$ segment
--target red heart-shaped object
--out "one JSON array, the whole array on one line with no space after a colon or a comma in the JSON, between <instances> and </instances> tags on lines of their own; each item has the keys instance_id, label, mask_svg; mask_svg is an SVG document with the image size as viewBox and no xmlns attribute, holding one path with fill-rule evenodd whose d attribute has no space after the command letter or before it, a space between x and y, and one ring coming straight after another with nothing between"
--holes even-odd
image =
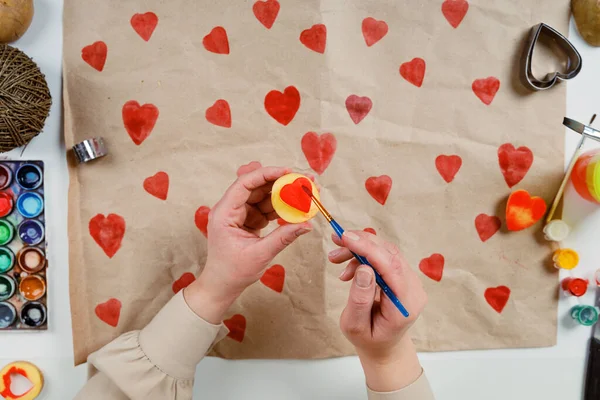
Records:
<instances>
[{"instance_id":1,"label":"red heart-shaped object","mask_svg":"<svg viewBox=\"0 0 600 400\"><path fill-rule=\"evenodd\" d=\"M498 148L498 158L500 169L509 188L511 188L520 182L525 177L533 162L534 157L532 151L527 147L523 146L516 149L511 143L505 143Z\"/></svg>"},{"instance_id":2,"label":"red heart-shaped object","mask_svg":"<svg viewBox=\"0 0 600 400\"><path fill-rule=\"evenodd\" d=\"M302 150L311 168L320 175L324 172L330 163L335 153L337 146L337 142L335 136L330 133L326 133L319 135L314 132L308 132L302 137L301 144Z\"/></svg>"},{"instance_id":3,"label":"red heart-shaped object","mask_svg":"<svg viewBox=\"0 0 600 400\"><path fill-rule=\"evenodd\" d=\"M444 180L448 183L452 182L462 165L462 160L460 156L456 155L441 155L436 158L435 162L436 168Z\"/></svg>"},{"instance_id":4,"label":"red heart-shaped object","mask_svg":"<svg viewBox=\"0 0 600 400\"><path fill-rule=\"evenodd\" d=\"M501 313L508 302L509 298L511 292L509 288L505 286L499 286L495 288L489 288L485 290L484 296L489 305L493 308L496 312Z\"/></svg>"},{"instance_id":5,"label":"red heart-shaped object","mask_svg":"<svg viewBox=\"0 0 600 400\"><path fill-rule=\"evenodd\" d=\"M223 324L229 329L229 333L226 335L230 338L241 343L244 339L246 327L246 319L243 315L239 314L235 314L230 318L223 321Z\"/></svg>"},{"instance_id":6,"label":"red heart-shaped object","mask_svg":"<svg viewBox=\"0 0 600 400\"><path fill-rule=\"evenodd\" d=\"M199 229L207 238L208 234L207 228L210 210L210 208L206 206L200 206L195 213L195 223L198 229Z\"/></svg>"},{"instance_id":7,"label":"red heart-shaped object","mask_svg":"<svg viewBox=\"0 0 600 400\"><path fill-rule=\"evenodd\" d=\"M426 68L426 62L421 58L413 58L410 62L406 62L401 65L399 70L400 74L403 78L417 87L421 87L423 82Z\"/></svg>"},{"instance_id":8,"label":"red heart-shaped object","mask_svg":"<svg viewBox=\"0 0 600 400\"><path fill-rule=\"evenodd\" d=\"M277 219L277 224L280 226L288 225L289 223L286 221L280 218Z\"/></svg>"},{"instance_id":9,"label":"red heart-shaped object","mask_svg":"<svg viewBox=\"0 0 600 400\"><path fill-rule=\"evenodd\" d=\"M130 23L133 28L144 41L149 41L158 23L158 18L156 14L152 12L148 12L144 14L135 14L131 19Z\"/></svg>"},{"instance_id":10,"label":"red heart-shaped object","mask_svg":"<svg viewBox=\"0 0 600 400\"><path fill-rule=\"evenodd\" d=\"M227 128L229 128L232 126L230 106L226 100L219 99L210 107L206 110L205 115L207 121L215 125Z\"/></svg>"},{"instance_id":11,"label":"red heart-shaped object","mask_svg":"<svg viewBox=\"0 0 600 400\"><path fill-rule=\"evenodd\" d=\"M279 194L282 201L288 205L305 213L309 213L311 206L311 199L302 187L308 188L312 192L312 185L310 181L303 177L299 177L291 183L283 186Z\"/></svg>"},{"instance_id":12,"label":"red heart-shaped object","mask_svg":"<svg viewBox=\"0 0 600 400\"><path fill-rule=\"evenodd\" d=\"M89 220L89 233L95 241L103 250L108 257L112 258L121 247L121 243L125 233L126 227L124 218L116 214L110 214L106 217L102 214L98 214Z\"/></svg>"},{"instance_id":13,"label":"red heart-shaped object","mask_svg":"<svg viewBox=\"0 0 600 400\"><path fill-rule=\"evenodd\" d=\"M365 183L365 187L369 194L378 202L383 205L385 205L387 199L391 189L392 185L392 180L388 175L384 175L377 177L371 177L367 179Z\"/></svg>"},{"instance_id":14,"label":"red heart-shaped object","mask_svg":"<svg viewBox=\"0 0 600 400\"><path fill-rule=\"evenodd\" d=\"M220 26L216 26L218 27L213 28L210 33L203 38L203 44L206 50L214 53L221 54L229 54L230 51L227 33L225 29Z\"/></svg>"},{"instance_id":15,"label":"red heart-shaped object","mask_svg":"<svg viewBox=\"0 0 600 400\"><path fill-rule=\"evenodd\" d=\"M181 277L172 284L172 291L176 294L181 290L185 288L195 281L195 277L192 273L188 272L181 274Z\"/></svg>"},{"instance_id":16,"label":"red heart-shaped object","mask_svg":"<svg viewBox=\"0 0 600 400\"><path fill-rule=\"evenodd\" d=\"M506 208L506 222L508 230L515 231L525 229L533 225L542 218L546 211L546 203L541 197L531 197L527 191L523 190L517 190L509 196Z\"/></svg>"},{"instance_id":17,"label":"red heart-shaped object","mask_svg":"<svg viewBox=\"0 0 600 400\"><path fill-rule=\"evenodd\" d=\"M469 8L469 3L465 0L445 0L442 4L441 10L444 16L453 28L457 28L460 24L466 15Z\"/></svg>"},{"instance_id":18,"label":"red heart-shaped object","mask_svg":"<svg viewBox=\"0 0 600 400\"><path fill-rule=\"evenodd\" d=\"M140 145L151 133L159 115L159 110L154 104L144 104L142 107L137 101L133 101L126 102L122 109L122 117L125 128L131 138L136 145Z\"/></svg>"},{"instance_id":19,"label":"red heart-shaped object","mask_svg":"<svg viewBox=\"0 0 600 400\"><path fill-rule=\"evenodd\" d=\"M370 233L374 235L377 235L376 230L374 228L366 227L368 228L364 228L363 231Z\"/></svg>"},{"instance_id":20,"label":"red heart-shaped object","mask_svg":"<svg viewBox=\"0 0 600 400\"><path fill-rule=\"evenodd\" d=\"M384 37L388 32L388 24L384 21L379 21L371 17L366 17L362 22L362 30L363 36L368 47L372 46Z\"/></svg>"},{"instance_id":21,"label":"red heart-shaped object","mask_svg":"<svg viewBox=\"0 0 600 400\"><path fill-rule=\"evenodd\" d=\"M276 90L270 91L265 97L264 103L265 109L269 115L281 124L285 126L289 124L293 119L300 106L300 100L301 102L300 94L294 86L289 86L285 88L283 93Z\"/></svg>"},{"instance_id":22,"label":"red heart-shaped object","mask_svg":"<svg viewBox=\"0 0 600 400\"><path fill-rule=\"evenodd\" d=\"M258 169L262 167L261 163L257 161L253 161L249 163L239 167L236 173L238 177Z\"/></svg>"},{"instance_id":23,"label":"red heart-shaped object","mask_svg":"<svg viewBox=\"0 0 600 400\"><path fill-rule=\"evenodd\" d=\"M267 287L279 293L281 293L283 290L285 278L285 270L283 266L276 264L266 270L260 279L261 282Z\"/></svg>"},{"instance_id":24,"label":"red heart-shaped object","mask_svg":"<svg viewBox=\"0 0 600 400\"><path fill-rule=\"evenodd\" d=\"M144 180L143 186L146 191L150 194L162 200L166 200L167 198L169 186L169 177L166 172L160 171L153 176L149 177Z\"/></svg>"},{"instance_id":25,"label":"red heart-shaped object","mask_svg":"<svg viewBox=\"0 0 600 400\"><path fill-rule=\"evenodd\" d=\"M300 35L300 41L308 48L314 51L322 54L325 52L327 31L326 26L322 24L316 24L310 28L303 31Z\"/></svg>"},{"instance_id":26,"label":"red heart-shaped object","mask_svg":"<svg viewBox=\"0 0 600 400\"><path fill-rule=\"evenodd\" d=\"M117 326L119 321L122 304L118 299L112 298L107 301L107 302L99 304L95 307L95 313L100 320L113 327Z\"/></svg>"},{"instance_id":27,"label":"red heart-shaped object","mask_svg":"<svg viewBox=\"0 0 600 400\"><path fill-rule=\"evenodd\" d=\"M422 259L419 264L419 269L428 277L438 282L442 280L444 266L445 262L443 255L436 253L430 256L430 257Z\"/></svg>"},{"instance_id":28,"label":"red heart-shaped object","mask_svg":"<svg viewBox=\"0 0 600 400\"><path fill-rule=\"evenodd\" d=\"M500 82L497 78L493 77L489 77L484 79L476 79L472 84L472 90L474 93L484 104L489 105L491 104L494 98L500 87Z\"/></svg>"},{"instance_id":29,"label":"red heart-shaped object","mask_svg":"<svg viewBox=\"0 0 600 400\"><path fill-rule=\"evenodd\" d=\"M478 215L475 219L475 227L481 241L484 242L491 238L494 234L500 230L502 224L500 219L496 216L491 216L483 213Z\"/></svg>"},{"instance_id":30,"label":"red heart-shaped object","mask_svg":"<svg viewBox=\"0 0 600 400\"><path fill-rule=\"evenodd\" d=\"M353 122L356 124L360 123L367 115L370 111L373 104L370 98L365 96L361 97L353 94L348 97L345 102L346 108Z\"/></svg>"},{"instance_id":31,"label":"red heart-shaped object","mask_svg":"<svg viewBox=\"0 0 600 400\"><path fill-rule=\"evenodd\" d=\"M253 6L253 12L258 21L268 29L272 27L275 21L280 10L280 3L276 0L267 0L265 1L257 1Z\"/></svg>"},{"instance_id":32,"label":"red heart-shaped object","mask_svg":"<svg viewBox=\"0 0 600 400\"><path fill-rule=\"evenodd\" d=\"M98 41L94 43L83 48L81 56L83 60L95 69L101 72L104 68L107 56L108 49L106 43L102 41Z\"/></svg>"}]
</instances>

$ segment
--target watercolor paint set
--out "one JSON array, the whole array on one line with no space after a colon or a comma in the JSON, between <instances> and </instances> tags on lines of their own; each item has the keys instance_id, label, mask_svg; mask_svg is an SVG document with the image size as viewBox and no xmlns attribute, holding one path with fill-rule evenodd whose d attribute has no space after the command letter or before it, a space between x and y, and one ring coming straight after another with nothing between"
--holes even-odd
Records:
<instances>
[{"instance_id":1,"label":"watercolor paint set","mask_svg":"<svg viewBox=\"0 0 600 400\"><path fill-rule=\"evenodd\" d=\"M0 160L0 330L47 330L47 272L44 205L44 166L42 161L16 161Z\"/></svg>"}]
</instances>

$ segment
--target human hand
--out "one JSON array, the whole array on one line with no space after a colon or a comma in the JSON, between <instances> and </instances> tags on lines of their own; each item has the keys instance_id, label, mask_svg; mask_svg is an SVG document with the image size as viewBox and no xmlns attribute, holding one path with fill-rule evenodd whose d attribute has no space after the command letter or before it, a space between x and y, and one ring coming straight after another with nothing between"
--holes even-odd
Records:
<instances>
[{"instance_id":1,"label":"human hand","mask_svg":"<svg viewBox=\"0 0 600 400\"><path fill-rule=\"evenodd\" d=\"M219 323L227 310L244 289L260 279L264 271L274 257L300 236L310 231L312 227L309 222L280 226L263 238L260 234L261 230L278 217L272 206L270 193L274 181L292 170L276 167L263 167L240 176L229 188L221 199L210 211L208 225L208 253L205 267L198 279L185 289L184 295L188 304L194 312L209 322Z\"/></svg>"},{"instance_id":2,"label":"human hand","mask_svg":"<svg viewBox=\"0 0 600 400\"><path fill-rule=\"evenodd\" d=\"M410 267L396 246L373 234L361 231L347 231L340 240L336 235L332 235L333 241L340 247L329 253L329 261L339 264L352 259L340 276L341 281L353 280L347 305L341 315L340 324L343 333L356 348L366 376L367 384L372 390L384 392L397 390L408 385L416 380L422 372L414 346L407 332L422 311L427 301L427 296L417 275ZM372 268L359 263L349 251L365 256L402 302L410 313L408 318L404 317L389 299L377 286Z\"/></svg>"}]
</instances>

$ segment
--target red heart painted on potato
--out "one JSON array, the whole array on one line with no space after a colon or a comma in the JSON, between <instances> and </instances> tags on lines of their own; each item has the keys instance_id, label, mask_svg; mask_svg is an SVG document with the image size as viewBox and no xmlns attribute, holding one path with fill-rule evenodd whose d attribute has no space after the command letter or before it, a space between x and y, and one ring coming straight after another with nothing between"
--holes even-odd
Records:
<instances>
[{"instance_id":1,"label":"red heart painted on potato","mask_svg":"<svg viewBox=\"0 0 600 400\"><path fill-rule=\"evenodd\" d=\"M489 77L484 79L476 79L472 84L472 90L477 97L486 105L490 105L494 99L494 98L500 87L500 82L497 78L493 77Z\"/></svg>"},{"instance_id":2,"label":"red heart painted on potato","mask_svg":"<svg viewBox=\"0 0 600 400\"><path fill-rule=\"evenodd\" d=\"M257 161L253 161L249 163L239 167L236 173L238 177L258 169L262 167L261 163Z\"/></svg>"},{"instance_id":3,"label":"red heart painted on potato","mask_svg":"<svg viewBox=\"0 0 600 400\"><path fill-rule=\"evenodd\" d=\"M230 318L223 321L223 324L231 331L226 335L230 338L241 343L244 339L246 327L246 319L243 315L239 314L235 314Z\"/></svg>"},{"instance_id":4,"label":"red heart painted on potato","mask_svg":"<svg viewBox=\"0 0 600 400\"><path fill-rule=\"evenodd\" d=\"M169 177L166 172L160 171L153 176L149 177L144 180L143 186L146 191L150 194L162 200L166 200L167 198L169 186Z\"/></svg>"},{"instance_id":5,"label":"red heart painted on potato","mask_svg":"<svg viewBox=\"0 0 600 400\"><path fill-rule=\"evenodd\" d=\"M498 158L500 169L509 188L511 188L520 182L525 177L533 162L534 156L531 150L527 147L523 146L516 149L511 143L505 143L498 148Z\"/></svg>"},{"instance_id":6,"label":"red heart painted on potato","mask_svg":"<svg viewBox=\"0 0 600 400\"><path fill-rule=\"evenodd\" d=\"M457 28L460 24L466 15L469 8L469 3L465 0L446 0L442 3L442 7L441 9L444 16L453 28Z\"/></svg>"},{"instance_id":7,"label":"red heart painted on potato","mask_svg":"<svg viewBox=\"0 0 600 400\"><path fill-rule=\"evenodd\" d=\"M377 235L376 230L373 228L367 227L369 228L364 228L363 231L373 234L373 235Z\"/></svg>"},{"instance_id":8,"label":"red heart painted on potato","mask_svg":"<svg viewBox=\"0 0 600 400\"><path fill-rule=\"evenodd\" d=\"M456 155L441 155L436 158L435 162L436 168L444 180L448 183L452 182L462 165L462 160L460 156Z\"/></svg>"},{"instance_id":9,"label":"red heart painted on potato","mask_svg":"<svg viewBox=\"0 0 600 400\"><path fill-rule=\"evenodd\" d=\"M523 230L533 225L542 218L546 211L546 203L541 197L531 197L527 191L523 190L517 190L509 196L506 208L506 222L508 230L513 231Z\"/></svg>"},{"instance_id":10,"label":"red heart painted on potato","mask_svg":"<svg viewBox=\"0 0 600 400\"><path fill-rule=\"evenodd\" d=\"M371 17L366 17L362 22L362 30L363 36L368 47L372 46L384 37L388 32L388 24L384 21L379 21Z\"/></svg>"},{"instance_id":11,"label":"red heart painted on potato","mask_svg":"<svg viewBox=\"0 0 600 400\"><path fill-rule=\"evenodd\" d=\"M304 190L303 187L308 188L312 192L312 184L307 178L302 177L296 179L291 183L283 186L280 192L280 197L282 201L288 205L301 211L307 214L310 210L312 200Z\"/></svg>"},{"instance_id":12,"label":"red heart painted on potato","mask_svg":"<svg viewBox=\"0 0 600 400\"><path fill-rule=\"evenodd\" d=\"M149 41L158 23L158 18L156 14L152 12L148 12L144 14L135 14L131 19L130 23L133 28L144 41Z\"/></svg>"},{"instance_id":13,"label":"red heart painted on potato","mask_svg":"<svg viewBox=\"0 0 600 400\"><path fill-rule=\"evenodd\" d=\"M265 109L269 115L282 125L286 126L292 121L300 106L301 99L298 90L293 86L289 86L285 88L283 93L276 90L270 91L265 97L264 103Z\"/></svg>"},{"instance_id":14,"label":"red heart painted on potato","mask_svg":"<svg viewBox=\"0 0 600 400\"><path fill-rule=\"evenodd\" d=\"M346 100L345 104L348 112L352 120L355 124L359 123L367 116L371 109L373 104L370 98L365 96L360 97L354 94L349 96Z\"/></svg>"},{"instance_id":15,"label":"red heart painted on potato","mask_svg":"<svg viewBox=\"0 0 600 400\"><path fill-rule=\"evenodd\" d=\"M308 132L302 137L301 144L302 150L311 168L320 175L324 172L330 163L335 153L337 146L337 142L335 136L330 133L326 133L319 135L314 132Z\"/></svg>"},{"instance_id":16,"label":"red heart painted on potato","mask_svg":"<svg viewBox=\"0 0 600 400\"><path fill-rule=\"evenodd\" d=\"M83 60L95 69L101 72L104 68L107 57L108 48L105 42L101 41L98 41L94 43L83 48L81 56Z\"/></svg>"},{"instance_id":17,"label":"red heart painted on potato","mask_svg":"<svg viewBox=\"0 0 600 400\"><path fill-rule=\"evenodd\" d=\"M424 79L426 67L425 61L421 58L413 58L410 62L406 62L401 65L399 70L400 74L403 78L417 87L421 87Z\"/></svg>"},{"instance_id":18,"label":"red heart painted on potato","mask_svg":"<svg viewBox=\"0 0 600 400\"><path fill-rule=\"evenodd\" d=\"M499 286L495 288L489 288L485 290L484 296L489 305L493 308L496 312L501 313L508 302L509 298L511 292L509 288L505 286Z\"/></svg>"},{"instance_id":19,"label":"red heart painted on potato","mask_svg":"<svg viewBox=\"0 0 600 400\"><path fill-rule=\"evenodd\" d=\"M197 227L204 235L207 238L208 234L207 228L210 210L210 208L206 206L202 206L197 209L197 210L195 214L195 223Z\"/></svg>"},{"instance_id":20,"label":"red heart painted on potato","mask_svg":"<svg viewBox=\"0 0 600 400\"><path fill-rule=\"evenodd\" d=\"M216 26L218 27L213 28L210 33L203 38L203 45L205 49L211 52L218 54L229 54L230 51L227 33L225 29L220 26Z\"/></svg>"},{"instance_id":21,"label":"red heart painted on potato","mask_svg":"<svg viewBox=\"0 0 600 400\"><path fill-rule=\"evenodd\" d=\"M314 51L322 54L325 52L327 31L326 26L322 24L316 24L310 28L303 31L300 35L300 41L308 48Z\"/></svg>"},{"instance_id":22,"label":"red heart painted on potato","mask_svg":"<svg viewBox=\"0 0 600 400\"><path fill-rule=\"evenodd\" d=\"M181 275L181 277L172 284L172 291L176 294L181 290L185 288L195 281L195 277L192 273L186 272Z\"/></svg>"},{"instance_id":23,"label":"red heart painted on potato","mask_svg":"<svg viewBox=\"0 0 600 400\"><path fill-rule=\"evenodd\" d=\"M438 282L442 280L444 266L445 262L443 255L436 253L430 256L430 257L422 259L419 264L419 269L428 277Z\"/></svg>"},{"instance_id":24,"label":"red heart painted on potato","mask_svg":"<svg viewBox=\"0 0 600 400\"><path fill-rule=\"evenodd\" d=\"M144 104L142 107L137 101L133 101L126 102L122 109L122 117L125 128L131 138L136 145L140 145L151 133L159 115L159 110L154 104Z\"/></svg>"},{"instance_id":25,"label":"red heart painted on potato","mask_svg":"<svg viewBox=\"0 0 600 400\"><path fill-rule=\"evenodd\" d=\"M232 124L230 107L227 100L219 99L210 107L206 110L205 115L207 121L215 125L227 128L231 128Z\"/></svg>"},{"instance_id":26,"label":"red heart painted on potato","mask_svg":"<svg viewBox=\"0 0 600 400\"><path fill-rule=\"evenodd\" d=\"M481 241L484 242L491 238L494 234L500 230L502 224L500 219L496 216L491 216L483 213L478 215L475 219L475 227Z\"/></svg>"},{"instance_id":27,"label":"red heart painted on potato","mask_svg":"<svg viewBox=\"0 0 600 400\"><path fill-rule=\"evenodd\" d=\"M275 21L280 10L280 3L276 0L267 0L265 1L257 1L253 6L253 12L258 21L268 29L272 27Z\"/></svg>"},{"instance_id":28,"label":"red heart painted on potato","mask_svg":"<svg viewBox=\"0 0 600 400\"><path fill-rule=\"evenodd\" d=\"M388 175L384 175L377 177L371 177L367 179L365 183L365 187L369 194L378 202L383 205L385 205L392 186L392 180Z\"/></svg>"},{"instance_id":29,"label":"red heart painted on potato","mask_svg":"<svg viewBox=\"0 0 600 400\"><path fill-rule=\"evenodd\" d=\"M122 304L118 299L112 298L107 301L107 302L99 304L95 307L95 313L100 320L113 327L117 327L119 321Z\"/></svg>"},{"instance_id":30,"label":"red heart painted on potato","mask_svg":"<svg viewBox=\"0 0 600 400\"><path fill-rule=\"evenodd\" d=\"M283 290L285 278L285 270L283 266L276 264L266 270L260 279L261 283L262 283L267 287L275 291L276 292L281 293Z\"/></svg>"},{"instance_id":31,"label":"red heart painted on potato","mask_svg":"<svg viewBox=\"0 0 600 400\"><path fill-rule=\"evenodd\" d=\"M95 241L103 250L108 257L112 258L121 247L121 243L125 233L126 227L124 218L116 214L110 214L106 217L102 214L98 214L89 220L89 233Z\"/></svg>"}]
</instances>

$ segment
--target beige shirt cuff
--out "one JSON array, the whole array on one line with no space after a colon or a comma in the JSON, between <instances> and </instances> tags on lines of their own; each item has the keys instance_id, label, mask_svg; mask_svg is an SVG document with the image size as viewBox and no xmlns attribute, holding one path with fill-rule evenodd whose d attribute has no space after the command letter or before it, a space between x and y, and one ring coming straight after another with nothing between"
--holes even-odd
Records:
<instances>
[{"instance_id":1,"label":"beige shirt cuff","mask_svg":"<svg viewBox=\"0 0 600 400\"><path fill-rule=\"evenodd\" d=\"M391 392L375 392L368 388L368 399L371 400L435 400L430 385L424 372L423 372L417 380L408 386L397 391Z\"/></svg>"}]
</instances>

